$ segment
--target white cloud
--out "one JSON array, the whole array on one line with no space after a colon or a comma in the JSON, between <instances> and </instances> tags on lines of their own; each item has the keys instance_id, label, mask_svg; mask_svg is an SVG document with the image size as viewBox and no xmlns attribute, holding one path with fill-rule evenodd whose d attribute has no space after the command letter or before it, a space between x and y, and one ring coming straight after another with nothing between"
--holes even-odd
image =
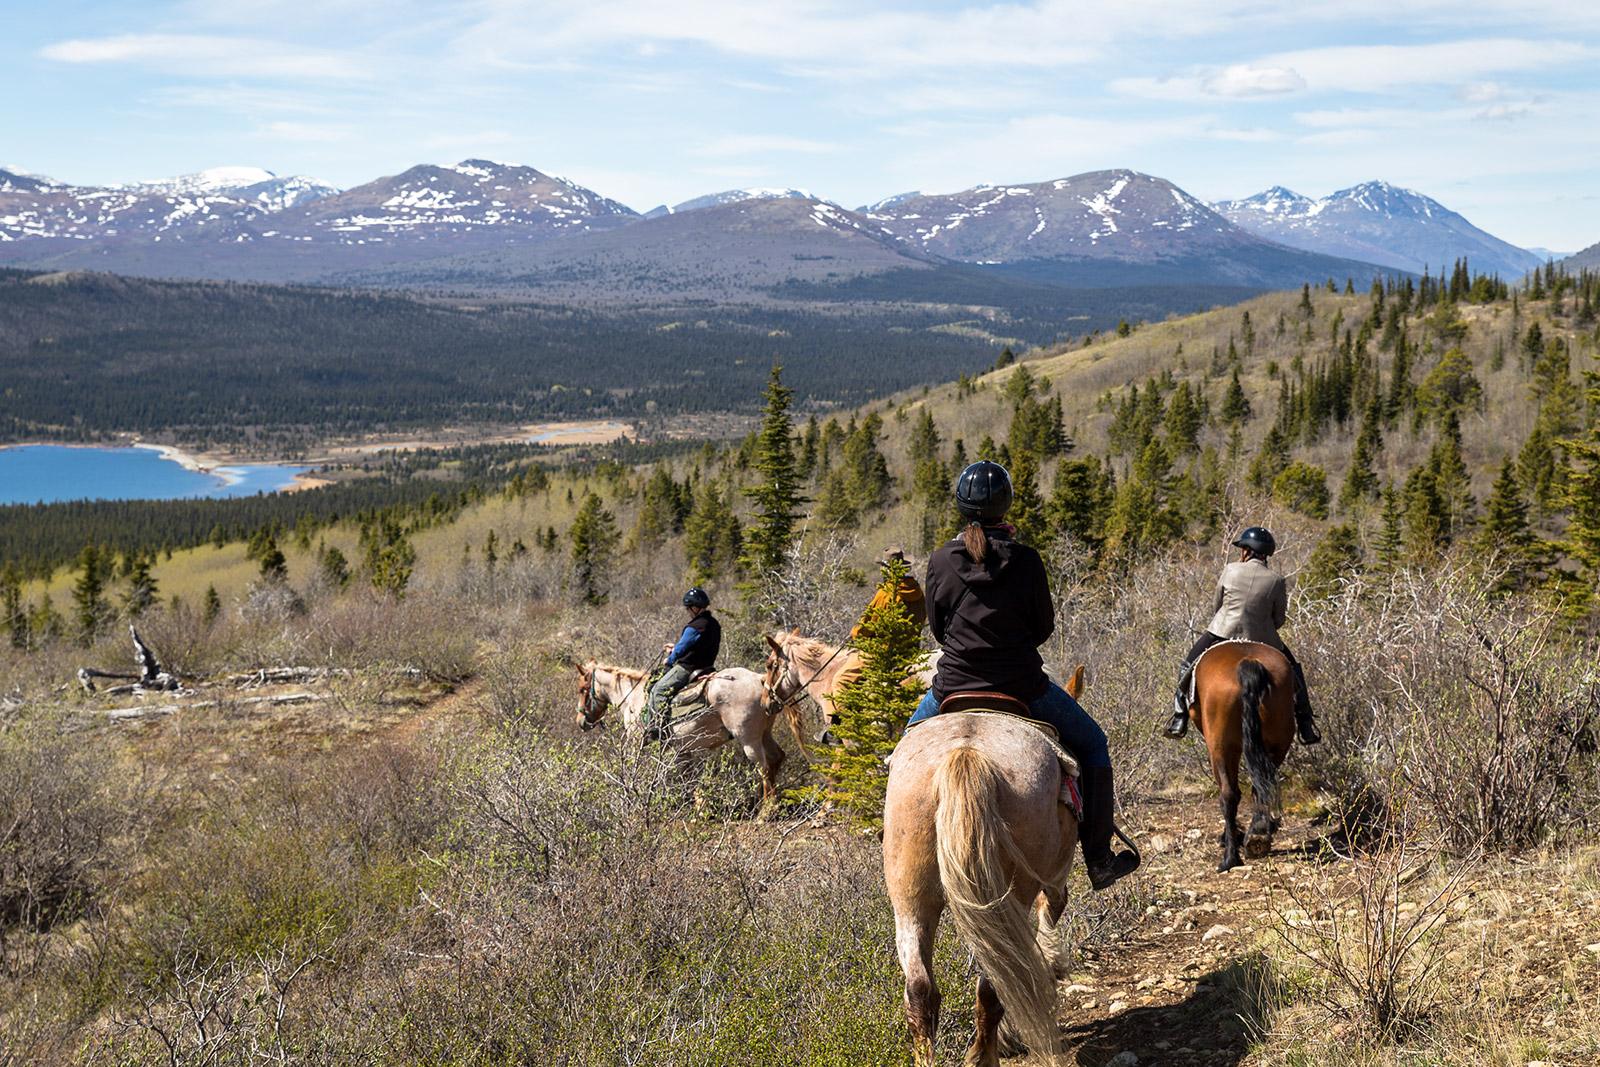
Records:
<instances>
[{"instance_id":1,"label":"white cloud","mask_svg":"<svg viewBox=\"0 0 1600 1067\"><path fill-rule=\"evenodd\" d=\"M711 157L731 157L775 152L816 154L835 151L838 147L832 143L805 138L776 135L729 135L716 138L702 145L696 150L696 154Z\"/></svg>"},{"instance_id":2,"label":"white cloud","mask_svg":"<svg viewBox=\"0 0 1600 1067\"><path fill-rule=\"evenodd\" d=\"M1229 97L1244 97L1274 95L1295 92L1306 88L1306 80L1292 67L1280 66L1257 66L1250 64L1234 64L1203 80L1202 88L1210 94Z\"/></svg>"},{"instance_id":3,"label":"white cloud","mask_svg":"<svg viewBox=\"0 0 1600 1067\"><path fill-rule=\"evenodd\" d=\"M346 140L352 135L349 126L280 120L266 123L256 131L259 135L270 139L306 143L338 143Z\"/></svg>"},{"instance_id":4,"label":"white cloud","mask_svg":"<svg viewBox=\"0 0 1600 1067\"><path fill-rule=\"evenodd\" d=\"M1301 74L1312 91L1340 91L1376 93L1404 86L1436 84L1453 85L1492 74L1519 71L1544 71L1562 65L1600 59L1600 48L1572 41L1499 38L1479 38L1414 45L1361 45L1339 46L1280 53L1265 58L1260 62L1292 68Z\"/></svg>"},{"instance_id":5,"label":"white cloud","mask_svg":"<svg viewBox=\"0 0 1600 1067\"><path fill-rule=\"evenodd\" d=\"M188 75L238 77L299 78L326 80L360 79L371 74L365 63L349 52L305 49L262 39L184 34L130 34L110 37L70 39L45 46L39 54L46 59L75 64L128 63L144 65Z\"/></svg>"}]
</instances>

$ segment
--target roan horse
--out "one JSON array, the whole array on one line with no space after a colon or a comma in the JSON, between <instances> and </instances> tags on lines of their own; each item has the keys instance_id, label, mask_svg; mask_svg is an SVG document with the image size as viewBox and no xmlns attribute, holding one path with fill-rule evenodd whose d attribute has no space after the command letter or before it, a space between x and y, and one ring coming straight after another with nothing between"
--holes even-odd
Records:
<instances>
[{"instance_id":1,"label":"roan horse","mask_svg":"<svg viewBox=\"0 0 1600 1067\"><path fill-rule=\"evenodd\" d=\"M1066 904L1066 884L1078 836L1077 818L1061 800L1064 772L1055 748L1038 729L1018 717L982 711L941 714L907 731L893 754L884 808L884 874L895 917L897 954L905 976L905 1006L917 1065L932 1065L941 997L931 971L934 937L945 908L978 967L976 1030L964 1062L970 1067L997 1067L1000 1051L999 1025L1002 1015L1033 1052L1054 1063L1058 1046L1054 972L1037 939L1052 933ZM1080 665L1066 688L1075 696L1081 692L1083 669Z\"/></svg>"},{"instance_id":2,"label":"roan horse","mask_svg":"<svg viewBox=\"0 0 1600 1067\"><path fill-rule=\"evenodd\" d=\"M707 707L673 720L667 744L683 761L718 748L730 740L736 740L744 754L761 772L764 802L775 798L778 771L786 755L771 735L777 709L766 698L761 675L742 667L722 669L705 680L702 699ZM631 734L643 734L645 705L648 693L645 671L601 664L592 659L576 665L579 677L577 723L585 732L599 725L608 707L621 707L625 729Z\"/></svg>"},{"instance_id":3,"label":"roan horse","mask_svg":"<svg viewBox=\"0 0 1600 1067\"><path fill-rule=\"evenodd\" d=\"M801 732L798 711L794 708L802 694L811 697L821 711L825 724L832 721L836 713L833 697L838 688L841 673L854 662L858 653L846 646L836 646L800 635L797 630L775 631L764 635L769 650L765 663L764 685L770 698L791 714L791 723L798 737ZM939 653L934 652L913 677L924 691L931 683Z\"/></svg>"},{"instance_id":4,"label":"roan horse","mask_svg":"<svg viewBox=\"0 0 1600 1067\"><path fill-rule=\"evenodd\" d=\"M1251 780L1254 810L1247 837L1243 839L1244 854L1253 859L1267 854L1279 822L1278 771L1292 743L1295 729L1293 713L1295 681L1287 658L1274 647L1254 642L1234 641L1216 645L1204 652L1194 672L1196 698L1189 714L1205 740L1213 772L1218 785L1223 826L1219 872L1241 866L1241 835L1237 822L1240 799L1239 770L1241 754Z\"/></svg>"}]
</instances>

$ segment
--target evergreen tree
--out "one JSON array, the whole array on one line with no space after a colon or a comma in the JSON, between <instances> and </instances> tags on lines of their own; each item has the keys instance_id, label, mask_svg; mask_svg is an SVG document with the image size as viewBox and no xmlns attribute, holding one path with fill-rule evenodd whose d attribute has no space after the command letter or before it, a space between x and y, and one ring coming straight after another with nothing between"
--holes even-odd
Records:
<instances>
[{"instance_id":1,"label":"evergreen tree","mask_svg":"<svg viewBox=\"0 0 1600 1067\"><path fill-rule=\"evenodd\" d=\"M30 620L22 595L21 575L14 563L8 560L0 573L0 625L4 625L9 635L9 642L12 648L26 650L32 645Z\"/></svg>"},{"instance_id":2,"label":"evergreen tree","mask_svg":"<svg viewBox=\"0 0 1600 1067\"><path fill-rule=\"evenodd\" d=\"M620 537L613 514L604 508L599 496L590 491L585 494L569 534L574 581L583 602L593 605L603 604L608 597L608 575Z\"/></svg>"},{"instance_id":3,"label":"evergreen tree","mask_svg":"<svg viewBox=\"0 0 1600 1067\"><path fill-rule=\"evenodd\" d=\"M780 568L789 551L802 504L807 500L799 493L799 476L795 463L789 410L793 392L782 384L781 366L773 364L766 393L766 409L762 427L757 437L755 467L762 483L744 493L753 501L755 511L751 528L744 539L745 565L752 574L759 576Z\"/></svg>"},{"instance_id":4,"label":"evergreen tree","mask_svg":"<svg viewBox=\"0 0 1600 1067\"><path fill-rule=\"evenodd\" d=\"M111 611L103 596L106 566L109 562L93 544L84 546L78 560L79 575L74 584L73 594L74 610L78 641L86 648L93 643Z\"/></svg>"},{"instance_id":5,"label":"evergreen tree","mask_svg":"<svg viewBox=\"0 0 1600 1067\"><path fill-rule=\"evenodd\" d=\"M1310 295L1309 283L1303 283L1301 299L1298 305L1298 309L1302 314L1308 318L1314 313L1314 310Z\"/></svg>"},{"instance_id":6,"label":"evergreen tree","mask_svg":"<svg viewBox=\"0 0 1600 1067\"><path fill-rule=\"evenodd\" d=\"M1431 468L1428 464L1423 464L1412 471L1408 477L1403 491L1404 523L1403 544L1410 558L1426 562L1437 558L1448 542L1449 518L1444 501L1440 498Z\"/></svg>"},{"instance_id":7,"label":"evergreen tree","mask_svg":"<svg viewBox=\"0 0 1600 1067\"><path fill-rule=\"evenodd\" d=\"M1288 444L1284 435L1276 425L1268 429L1247 473L1247 482L1257 490L1268 491L1278 476L1288 466Z\"/></svg>"},{"instance_id":8,"label":"evergreen tree","mask_svg":"<svg viewBox=\"0 0 1600 1067\"><path fill-rule=\"evenodd\" d=\"M1160 438L1152 438L1144 448L1126 480L1117 490L1106 528L1106 548L1114 555L1127 558L1138 552L1162 547L1182 535L1183 519L1171 505L1172 483L1169 454Z\"/></svg>"},{"instance_id":9,"label":"evergreen tree","mask_svg":"<svg viewBox=\"0 0 1600 1067\"><path fill-rule=\"evenodd\" d=\"M1165 426L1171 450L1177 455L1185 455L1194 451L1198 446L1198 436L1202 423L1201 415L1189 383L1186 379L1174 391L1165 411Z\"/></svg>"},{"instance_id":10,"label":"evergreen tree","mask_svg":"<svg viewBox=\"0 0 1600 1067\"><path fill-rule=\"evenodd\" d=\"M1326 472L1320 467L1301 461L1295 461L1284 468L1272 482L1272 494L1275 502L1298 513L1321 519L1328 517L1329 493L1326 482Z\"/></svg>"},{"instance_id":11,"label":"evergreen tree","mask_svg":"<svg viewBox=\"0 0 1600 1067\"><path fill-rule=\"evenodd\" d=\"M1069 536L1085 544L1093 551L1098 552L1104 542L1104 529L1114 490L1108 468L1103 468L1096 457L1090 456L1080 460L1066 460L1057 467L1051 496L1046 512L1048 524L1055 532Z\"/></svg>"},{"instance_id":12,"label":"evergreen tree","mask_svg":"<svg viewBox=\"0 0 1600 1067\"><path fill-rule=\"evenodd\" d=\"M407 536L404 528L394 516L385 514L361 530L361 542L364 553L364 566L372 587L395 598L403 597L411 576L415 561L415 551Z\"/></svg>"},{"instance_id":13,"label":"evergreen tree","mask_svg":"<svg viewBox=\"0 0 1600 1067\"><path fill-rule=\"evenodd\" d=\"M1359 574L1362 567L1362 553L1358 535L1354 525L1346 523L1331 528L1319 542L1313 551L1305 571L1297 584L1304 594L1314 599L1323 599L1337 594L1345 583Z\"/></svg>"},{"instance_id":14,"label":"evergreen tree","mask_svg":"<svg viewBox=\"0 0 1600 1067\"><path fill-rule=\"evenodd\" d=\"M1382 418L1380 405L1375 396L1368 405L1354 448L1350 465L1339 494L1339 506L1347 511L1363 500L1374 498L1378 495L1379 482L1374 466L1376 457L1382 448Z\"/></svg>"},{"instance_id":15,"label":"evergreen tree","mask_svg":"<svg viewBox=\"0 0 1600 1067\"><path fill-rule=\"evenodd\" d=\"M132 560L129 573L129 588L124 600L124 612L130 618L137 618L150 608L156 601L158 594L158 583L151 571L151 560L141 553Z\"/></svg>"},{"instance_id":16,"label":"evergreen tree","mask_svg":"<svg viewBox=\"0 0 1600 1067\"><path fill-rule=\"evenodd\" d=\"M220 597L214 584L208 586L202 604L201 621L208 629L220 615L222 606Z\"/></svg>"},{"instance_id":17,"label":"evergreen tree","mask_svg":"<svg viewBox=\"0 0 1600 1067\"><path fill-rule=\"evenodd\" d=\"M331 588L342 588L348 583L350 576L349 564L343 552L337 546L328 546L318 553L318 569L321 580Z\"/></svg>"},{"instance_id":18,"label":"evergreen tree","mask_svg":"<svg viewBox=\"0 0 1600 1067\"><path fill-rule=\"evenodd\" d=\"M1563 481L1558 456L1550 435L1542 424L1537 421L1518 454L1517 461L1518 481L1528 492L1539 514L1549 514L1558 502Z\"/></svg>"},{"instance_id":19,"label":"evergreen tree","mask_svg":"<svg viewBox=\"0 0 1600 1067\"><path fill-rule=\"evenodd\" d=\"M1018 539L1027 544L1041 544L1047 533L1044 503L1038 485L1038 468L1033 453L1024 451L1016 455L1010 472L1013 484L1013 502L1007 517L1016 528Z\"/></svg>"},{"instance_id":20,"label":"evergreen tree","mask_svg":"<svg viewBox=\"0 0 1600 1067\"><path fill-rule=\"evenodd\" d=\"M1600 595L1600 515L1600 374L1587 372L1588 387L1587 394L1591 419L1587 433L1579 438L1561 441L1561 446L1570 458L1571 469L1565 483L1562 501L1568 511L1568 522L1563 547L1578 565L1580 581L1572 610L1588 610Z\"/></svg>"},{"instance_id":21,"label":"evergreen tree","mask_svg":"<svg viewBox=\"0 0 1600 1067\"><path fill-rule=\"evenodd\" d=\"M286 581L288 573L286 557L277 544L275 536L269 531L265 536L260 546L256 557L259 562L259 575L262 581L272 584L280 584Z\"/></svg>"},{"instance_id":22,"label":"evergreen tree","mask_svg":"<svg viewBox=\"0 0 1600 1067\"><path fill-rule=\"evenodd\" d=\"M1221 418L1225 423L1236 424L1248 421L1251 416L1251 406L1241 384L1237 366L1232 371L1230 381L1220 411Z\"/></svg>"},{"instance_id":23,"label":"evergreen tree","mask_svg":"<svg viewBox=\"0 0 1600 1067\"><path fill-rule=\"evenodd\" d=\"M892 750L921 697L920 689L904 684L923 655L920 627L893 595L877 599L869 609L855 643L863 661L859 679L840 688L833 698L840 719L832 730L842 743L832 749L833 762L824 774L824 795L863 825L881 829L888 770L883 760ZM907 571L905 563L893 560L885 571L881 588L892 593Z\"/></svg>"},{"instance_id":24,"label":"evergreen tree","mask_svg":"<svg viewBox=\"0 0 1600 1067\"><path fill-rule=\"evenodd\" d=\"M820 442L820 429L815 413L808 417L801 441L801 452L796 472L798 479L810 478L817 467Z\"/></svg>"},{"instance_id":25,"label":"evergreen tree","mask_svg":"<svg viewBox=\"0 0 1600 1067\"><path fill-rule=\"evenodd\" d=\"M1441 420L1465 410L1477 410L1482 400L1482 387L1475 375L1470 361L1460 348L1451 348L1441 357L1440 361L1424 378L1416 393L1417 407L1426 417Z\"/></svg>"},{"instance_id":26,"label":"evergreen tree","mask_svg":"<svg viewBox=\"0 0 1600 1067\"><path fill-rule=\"evenodd\" d=\"M731 488L720 488L713 482L703 486L685 526L685 551L692 581L699 584L732 572L737 568L743 544L742 529L734 513Z\"/></svg>"},{"instance_id":27,"label":"evergreen tree","mask_svg":"<svg viewBox=\"0 0 1600 1067\"><path fill-rule=\"evenodd\" d=\"M1497 581L1496 590L1503 593L1521 587L1528 582L1537 552L1537 539L1532 532L1528 517L1528 508L1516 477L1514 461L1508 456L1503 462L1486 504L1483 522L1476 540L1477 547L1485 553L1494 555L1505 569L1505 574Z\"/></svg>"},{"instance_id":28,"label":"evergreen tree","mask_svg":"<svg viewBox=\"0 0 1600 1067\"><path fill-rule=\"evenodd\" d=\"M1451 412L1446 417L1438 438L1429 455L1428 462L1434 488L1444 509L1447 534L1452 540L1472 522L1475 500L1470 490L1470 476L1462 456L1459 423L1455 414Z\"/></svg>"}]
</instances>

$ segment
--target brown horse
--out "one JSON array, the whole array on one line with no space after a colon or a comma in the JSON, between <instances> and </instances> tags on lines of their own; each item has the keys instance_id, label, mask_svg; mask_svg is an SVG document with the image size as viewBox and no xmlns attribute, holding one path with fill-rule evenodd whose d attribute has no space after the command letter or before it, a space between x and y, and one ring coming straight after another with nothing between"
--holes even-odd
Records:
<instances>
[{"instance_id":1,"label":"brown horse","mask_svg":"<svg viewBox=\"0 0 1600 1067\"><path fill-rule=\"evenodd\" d=\"M1287 658L1274 647L1254 642L1235 641L1216 645L1204 653L1195 669L1195 700L1189 714L1205 740L1217 785L1223 821L1221 872L1241 865L1241 834L1237 822L1240 799L1239 768L1242 757L1251 779L1254 809L1247 838L1243 840L1245 855L1254 859L1268 854L1279 820L1278 771L1294 739L1295 727L1293 712L1295 680Z\"/></svg>"},{"instance_id":2,"label":"brown horse","mask_svg":"<svg viewBox=\"0 0 1600 1067\"><path fill-rule=\"evenodd\" d=\"M721 669L705 680L702 698L706 706L699 711L674 718L666 745L684 763L698 753L712 752L730 740L737 741L743 754L760 769L764 802L776 799L777 776L786 754L770 734L778 709L766 698L761 675L742 667ZM625 729L631 734L643 734L643 714L648 696L645 671L597 663L593 659L575 665L578 672L578 724L585 732L599 725L608 707L620 706Z\"/></svg>"},{"instance_id":3,"label":"brown horse","mask_svg":"<svg viewBox=\"0 0 1600 1067\"><path fill-rule=\"evenodd\" d=\"M1038 939L1052 933L1066 903L1066 884L1077 839L1077 820L1061 799L1064 771L1053 746L1038 729L1017 717L981 711L942 714L907 731L892 756L884 813L884 871L895 915L897 952L905 977L905 1004L917 1064L932 1065L941 998L931 971L934 936L945 908L978 967L976 1031L964 1062L971 1067L997 1067L1000 1017L1045 1062L1056 1063L1059 1038L1055 1020L1055 975Z\"/></svg>"}]
</instances>

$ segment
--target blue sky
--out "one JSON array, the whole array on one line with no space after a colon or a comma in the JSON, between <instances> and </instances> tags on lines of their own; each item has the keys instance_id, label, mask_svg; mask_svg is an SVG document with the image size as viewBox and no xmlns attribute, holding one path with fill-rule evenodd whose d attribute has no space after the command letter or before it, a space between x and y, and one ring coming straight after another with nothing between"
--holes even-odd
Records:
<instances>
[{"instance_id":1,"label":"blue sky","mask_svg":"<svg viewBox=\"0 0 1600 1067\"><path fill-rule=\"evenodd\" d=\"M989 2L546 0L1 0L0 74L10 106L0 110L0 162L82 184L146 179L232 163L313 175L345 187L420 162L448 162L475 156L519 162L570 178L640 209L738 185L795 185L852 206L905 190L950 191L982 182L1029 182L1112 166L1164 175L1205 200L1249 194L1276 183L1313 196L1375 177L1422 190L1499 236L1524 245L1573 250L1600 240L1600 11L1597 0L1527 0L1489 5L1433 0L1329 0L1295 5L1258 0Z\"/></svg>"}]
</instances>

